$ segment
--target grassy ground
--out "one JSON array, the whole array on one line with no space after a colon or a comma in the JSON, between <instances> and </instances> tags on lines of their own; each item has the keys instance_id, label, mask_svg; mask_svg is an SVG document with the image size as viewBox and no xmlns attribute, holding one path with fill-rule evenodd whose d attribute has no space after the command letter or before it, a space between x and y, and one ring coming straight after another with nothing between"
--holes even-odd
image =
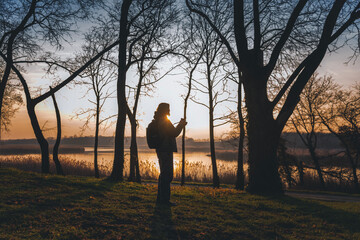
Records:
<instances>
[{"instance_id":1,"label":"grassy ground","mask_svg":"<svg viewBox=\"0 0 360 240\"><path fill-rule=\"evenodd\" d=\"M360 203L324 202L318 201L302 200L285 196L279 197L269 197L253 195L229 189L215 189L204 187L184 187L176 186L172 188L172 198L178 205L172 208L156 207L155 202L157 185L151 184L142 185L133 183L114 183L87 177L65 177L32 173L11 169L1 169L0 170L0 239L22 239L26 238L35 239L360 239Z\"/></svg>"}]
</instances>

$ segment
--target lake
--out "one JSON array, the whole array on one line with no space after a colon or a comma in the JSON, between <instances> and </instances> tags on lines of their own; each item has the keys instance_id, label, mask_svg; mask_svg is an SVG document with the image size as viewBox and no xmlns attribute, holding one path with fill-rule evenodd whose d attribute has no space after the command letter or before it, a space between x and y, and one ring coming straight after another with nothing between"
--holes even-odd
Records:
<instances>
[{"instance_id":1,"label":"lake","mask_svg":"<svg viewBox=\"0 0 360 240\"><path fill-rule=\"evenodd\" d=\"M206 182L212 182L212 172L211 159L208 152L188 152L186 155L186 163L185 168L187 181ZM77 175L92 175L93 169L93 160L94 156L92 147L85 147L85 151L82 153L59 154L60 161L63 166L65 173ZM138 151L139 152L140 173L143 179L157 179L159 172L159 165L155 150ZM32 165L27 168L40 168L40 154L25 154L23 155L0 155L0 160L3 166L9 166L14 165L10 162L18 162L17 167L24 168L23 165ZM222 160L217 159L217 164L219 176L223 183L234 183L236 177L237 163L236 161ZM102 176L110 175L112 167L114 154L113 148L98 148L98 159L99 169ZM181 177L181 152L174 153L174 179L178 181ZM128 149L125 149L125 164L124 175L127 176L129 172L129 162L130 154ZM74 168L82 169L83 173L74 170ZM51 166L53 172L54 166Z\"/></svg>"}]
</instances>

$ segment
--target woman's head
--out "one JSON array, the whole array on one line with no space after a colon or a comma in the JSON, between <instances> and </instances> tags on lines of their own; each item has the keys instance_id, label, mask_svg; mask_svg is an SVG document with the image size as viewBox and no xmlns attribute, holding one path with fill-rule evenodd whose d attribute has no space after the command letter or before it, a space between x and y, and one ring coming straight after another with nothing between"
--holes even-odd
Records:
<instances>
[{"instance_id":1,"label":"woman's head","mask_svg":"<svg viewBox=\"0 0 360 240\"><path fill-rule=\"evenodd\" d=\"M157 108L157 109L154 114L154 119L158 119L165 118L169 115L170 115L170 107L168 103L160 103Z\"/></svg>"}]
</instances>

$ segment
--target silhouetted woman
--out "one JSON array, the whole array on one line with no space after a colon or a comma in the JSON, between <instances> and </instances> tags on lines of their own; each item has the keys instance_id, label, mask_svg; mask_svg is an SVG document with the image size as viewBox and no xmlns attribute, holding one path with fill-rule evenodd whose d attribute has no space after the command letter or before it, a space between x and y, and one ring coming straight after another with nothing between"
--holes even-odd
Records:
<instances>
[{"instance_id":1,"label":"silhouetted woman","mask_svg":"<svg viewBox=\"0 0 360 240\"><path fill-rule=\"evenodd\" d=\"M158 188L157 203L161 204L172 205L176 205L170 202L170 184L173 179L173 152L177 152L176 138L180 133L184 127L188 123L183 119L181 119L178 125L175 128L167 117L170 116L170 107L168 103L160 103L154 115L154 119L157 124L159 133L159 137L160 141L156 148L156 152L159 160L160 172L158 184Z\"/></svg>"}]
</instances>

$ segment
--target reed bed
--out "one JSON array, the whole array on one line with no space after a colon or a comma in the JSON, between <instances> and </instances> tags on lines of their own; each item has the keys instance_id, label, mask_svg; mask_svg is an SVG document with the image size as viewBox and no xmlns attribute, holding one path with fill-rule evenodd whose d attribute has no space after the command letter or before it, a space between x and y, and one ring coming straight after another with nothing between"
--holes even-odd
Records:
<instances>
[{"instance_id":1,"label":"reed bed","mask_svg":"<svg viewBox=\"0 0 360 240\"><path fill-rule=\"evenodd\" d=\"M41 171L41 157L33 154L26 155L10 155L0 156L0 167L11 167L26 171L39 172ZM94 170L93 163L88 161L80 161L70 157L64 156L58 156L64 172L66 175L89 176L94 176ZM185 182L193 182L212 183L212 167L201 162L192 162L186 161L185 164L186 175ZM142 179L149 180L157 180L159 173L159 167L157 162L150 161L147 159L142 159L140 162L140 171ZM234 168L234 164L219 163L218 166L219 176L222 184L233 184L236 179L236 168ZM99 159L99 170L101 178L111 175L112 166L112 162L103 159ZM174 181L181 181L181 163L175 160L174 169ZM126 179L129 175L129 158L127 154L125 158L124 176ZM51 156L50 159L50 172L55 173L56 169Z\"/></svg>"},{"instance_id":2,"label":"reed bed","mask_svg":"<svg viewBox=\"0 0 360 240\"><path fill-rule=\"evenodd\" d=\"M326 185L326 190L331 191L338 191L351 193L356 191L351 181L352 177L350 169L344 168L331 168L332 174L324 174L324 178ZM39 155L30 154L26 155L6 155L0 156L0 167L9 167L27 171L37 172L41 172L41 158ZM185 161L185 182L212 183L212 169L211 165L207 165L200 161L194 162ZM65 175L90 176L94 176L94 170L93 163L85 160L78 160L61 154L59 158ZM300 186L299 181L298 173L295 169L292 174L294 182L290 188L298 189L319 190L323 190L320 185L316 171L312 169L304 169L304 184ZM225 161L219 163L217 167L221 184L234 184L236 181L236 174L237 166L235 161L231 162ZM140 171L142 179L147 180L157 180L159 175L159 168L158 163L147 159L140 159ZM101 178L111 175L112 165L112 161L99 159L99 169ZM174 181L181 181L181 161L174 161ZM129 176L129 157L128 153L125 157L124 179ZM51 173L55 173L56 169L51 157L50 158L50 169ZM284 176L282 176L285 188L289 188ZM245 165L245 182L247 182L247 170Z\"/></svg>"}]
</instances>

